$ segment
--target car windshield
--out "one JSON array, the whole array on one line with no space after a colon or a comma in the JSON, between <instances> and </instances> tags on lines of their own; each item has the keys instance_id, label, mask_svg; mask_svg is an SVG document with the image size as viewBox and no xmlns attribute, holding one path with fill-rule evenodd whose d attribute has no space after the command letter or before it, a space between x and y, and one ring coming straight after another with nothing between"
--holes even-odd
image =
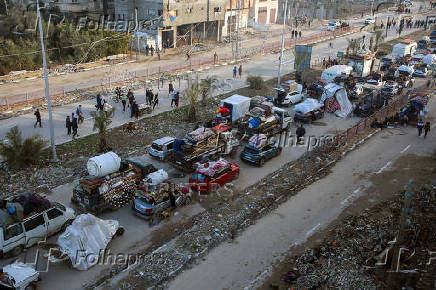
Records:
<instances>
[{"instance_id":1,"label":"car windshield","mask_svg":"<svg viewBox=\"0 0 436 290\"><path fill-rule=\"evenodd\" d=\"M261 151L251 146L246 146L248 147L245 147L244 151L248 153L255 154L261 153L259 152Z\"/></svg>"},{"instance_id":2,"label":"car windshield","mask_svg":"<svg viewBox=\"0 0 436 290\"><path fill-rule=\"evenodd\" d=\"M163 150L162 146L155 143L154 144L153 142L151 147L156 150L158 151L162 151Z\"/></svg>"},{"instance_id":3,"label":"car windshield","mask_svg":"<svg viewBox=\"0 0 436 290\"><path fill-rule=\"evenodd\" d=\"M200 173L195 173L193 174L192 175L192 179L195 180L199 181L200 182L205 182L206 176Z\"/></svg>"}]
</instances>

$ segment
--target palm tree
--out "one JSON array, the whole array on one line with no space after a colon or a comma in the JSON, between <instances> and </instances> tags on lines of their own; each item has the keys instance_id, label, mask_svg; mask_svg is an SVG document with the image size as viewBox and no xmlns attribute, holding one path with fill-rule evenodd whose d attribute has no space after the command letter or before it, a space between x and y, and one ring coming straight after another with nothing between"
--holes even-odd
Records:
<instances>
[{"instance_id":1,"label":"palm tree","mask_svg":"<svg viewBox=\"0 0 436 290\"><path fill-rule=\"evenodd\" d=\"M13 126L6 134L6 138L7 142L1 143L0 141L0 154L11 168L21 168L27 165L34 163L39 159L43 149L46 143L39 135L35 135L31 137L27 138L23 140L21 132L17 126Z\"/></svg>"},{"instance_id":2,"label":"palm tree","mask_svg":"<svg viewBox=\"0 0 436 290\"><path fill-rule=\"evenodd\" d=\"M354 55L354 54L358 53L357 52L360 48L360 46L362 39L347 39L348 43L347 52L348 55L350 53Z\"/></svg>"},{"instance_id":3,"label":"palm tree","mask_svg":"<svg viewBox=\"0 0 436 290\"><path fill-rule=\"evenodd\" d=\"M385 39L385 36L383 30L376 30L375 33L375 42L374 51L377 52L379 44Z\"/></svg>"},{"instance_id":4,"label":"palm tree","mask_svg":"<svg viewBox=\"0 0 436 290\"><path fill-rule=\"evenodd\" d=\"M114 114L116 108L112 107L106 111L92 111L91 114L92 118L93 116L94 122L93 131L94 131L98 130L99 138L99 152L103 153L111 150L107 142L107 130L112 122L112 118Z\"/></svg>"},{"instance_id":5,"label":"palm tree","mask_svg":"<svg viewBox=\"0 0 436 290\"><path fill-rule=\"evenodd\" d=\"M196 111L196 104L199 99L202 89L199 81L198 74L195 79L196 80L193 80L191 75L189 75L187 79L188 83L188 85L184 92L185 99L189 101L188 113L187 118L189 122L194 122L197 120Z\"/></svg>"},{"instance_id":6,"label":"palm tree","mask_svg":"<svg viewBox=\"0 0 436 290\"><path fill-rule=\"evenodd\" d=\"M207 97L210 97L214 89L216 89L216 81L218 80L216 76L212 75L213 76L208 76L204 79L201 80L200 85L202 92L201 90L202 96L202 100L204 106L206 101Z\"/></svg>"}]
</instances>

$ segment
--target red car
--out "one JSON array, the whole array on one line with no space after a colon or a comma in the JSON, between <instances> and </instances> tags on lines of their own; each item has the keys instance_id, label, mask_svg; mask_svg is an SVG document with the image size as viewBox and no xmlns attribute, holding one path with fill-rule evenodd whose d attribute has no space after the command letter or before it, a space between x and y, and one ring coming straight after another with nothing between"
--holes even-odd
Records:
<instances>
[{"instance_id":1,"label":"red car","mask_svg":"<svg viewBox=\"0 0 436 290\"><path fill-rule=\"evenodd\" d=\"M189 180L189 183L192 190L198 191L202 193L207 193L222 186L227 183L233 180L238 178L240 170L239 166L235 163L230 163L224 160L220 160L220 161L203 164L193 173Z\"/></svg>"}]
</instances>

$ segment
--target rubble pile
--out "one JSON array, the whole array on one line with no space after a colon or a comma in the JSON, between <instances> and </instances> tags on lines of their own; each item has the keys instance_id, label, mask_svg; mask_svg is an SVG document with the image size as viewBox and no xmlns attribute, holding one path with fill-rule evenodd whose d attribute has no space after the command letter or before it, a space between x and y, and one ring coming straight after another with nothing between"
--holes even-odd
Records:
<instances>
[{"instance_id":1,"label":"rubble pile","mask_svg":"<svg viewBox=\"0 0 436 290\"><path fill-rule=\"evenodd\" d=\"M392 199L370 209L366 209L361 215L349 217L331 231L328 237L316 248L307 249L304 253L291 259L292 270L282 275L281 280L290 286L299 289L310 288L371 289L383 288L388 289L399 289L405 286L415 289L430 289L434 286L436 269L435 265L426 265L430 258L429 251L433 251L436 243L436 226L434 222L436 215L436 182L432 185L427 185L413 193L410 211L404 230L404 241L402 245L397 244L401 221L400 216L404 208L404 194L398 194ZM395 249L401 247L408 249L401 256L399 271L392 271Z\"/></svg>"},{"instance_id":2,"label":"rubble pile","mask_svg":"<svg viewBox=\"0 0 436 290\"><path fill-rule=\"evenodd\" d=\"M279 205L276 198L283 197L289 198L307 183L319 178L327 170L320 170L332 164L331 157L320 151L311 151L301 158L263 179L257 184L250 187L244 192L234 193L230 191L231 196L229 202L220 202L214 207L194 217L192 222L193 226L184 231L170 242L162 246L158 249L144 256L144 260L150 262L142 264L131 270L128 278L119 283L125 289L130 289L155 285L163 286L183 268L202 257L214 247L223 242L235 238L236 234L251 224L257 219ZM310 176L308 172L317 172L317 176ZM226 192L220 190L220 194L225 196Z\"/></svg>"}]
</instances>

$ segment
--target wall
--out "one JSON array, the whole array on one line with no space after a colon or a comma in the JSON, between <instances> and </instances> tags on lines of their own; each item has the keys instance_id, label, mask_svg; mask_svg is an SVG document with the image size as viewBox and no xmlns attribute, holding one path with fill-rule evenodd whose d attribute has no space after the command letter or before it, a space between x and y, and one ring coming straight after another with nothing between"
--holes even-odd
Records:
<instances>
[{"instance_id":1,"label":"wall","mask_svg":"<svg viewBox=\"0 0 436 290\"><path fill-rule=\"evenodd\" d=\"M264 23L268 24L277 22L276 21L278 13L282 13L282 9L278 10L278 0L255 0L254 7L254 22L260 23ZM266 11L266 16L265 23L262 18L265 18L259 13L260 11L261 10ZM271 19L271 10L272 10L275 9L275 14L274 19Z\"/></svg>"}]
</instances>

